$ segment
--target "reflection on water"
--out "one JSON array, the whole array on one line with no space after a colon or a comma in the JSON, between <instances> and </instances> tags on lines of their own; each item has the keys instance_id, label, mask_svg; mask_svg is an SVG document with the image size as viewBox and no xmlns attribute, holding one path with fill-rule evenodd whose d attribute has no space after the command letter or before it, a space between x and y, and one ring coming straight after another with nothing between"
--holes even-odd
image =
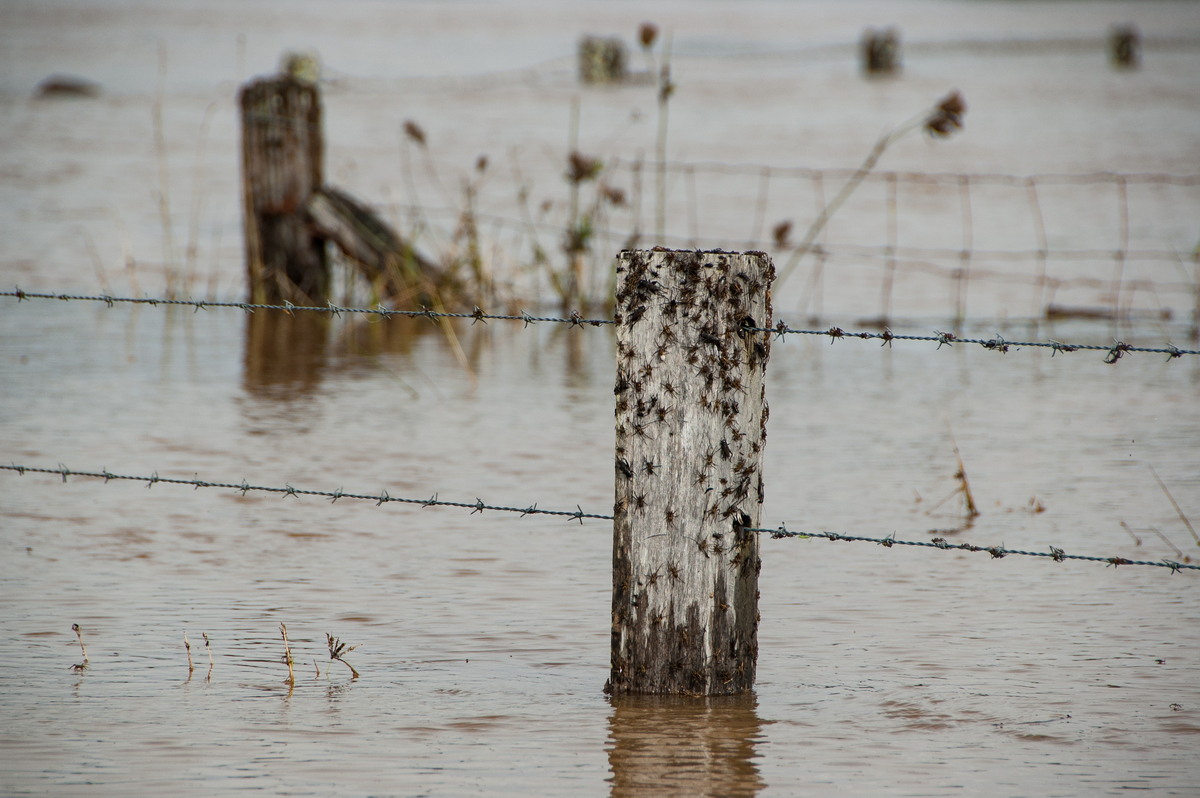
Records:
<instances>
[{"instance_id":1,"label":"reflection on water","mask_svg":"<svg viewBox=\"0 0 1200 798\"><path fill-rule=\"evenodd\" d=\"M302 313L295 315L273 312L256 312L249 316L245 332L244 387L247 393L262 399L286 398L309 393L318 388L326 368L329 322L328 315L319 313Z\"/></svg>"},{"instance_id":2,"label":"reflection on water","mask_svg":"<svg viewBox=\"0 0 1200 798\"><path fill-rule=\"evenodd\" d=\"M674 696L619 696L611 699L613 709L609 719L608 755L611 772L611 795L615 797L652 794L662 796L753 796L766 785L756 764L763 723L757 715L757 697L753 694L698 698Z\"/></svg>"},{"instance_id":3,"label":"reflection on water","mask_svg":"<svg viewBox=\"0 0 1200 798\"><path fill-rule=\"evenodd\" d=\"M288 313L260 311L250 315L245 329L243 387L247 394L262 401L293 400L316 391L326 377L347 367L361 368L365 362L378 366L377 356L384 354L411 354L415 342L425 335L443 335L457 342L454 331L411 318L393 317L383 320L369 316L343 319L319 312ZM478 347L484 341L476 340L476 350L463 355L474 361L478 359Z\"/></svg>"}]
</instances>

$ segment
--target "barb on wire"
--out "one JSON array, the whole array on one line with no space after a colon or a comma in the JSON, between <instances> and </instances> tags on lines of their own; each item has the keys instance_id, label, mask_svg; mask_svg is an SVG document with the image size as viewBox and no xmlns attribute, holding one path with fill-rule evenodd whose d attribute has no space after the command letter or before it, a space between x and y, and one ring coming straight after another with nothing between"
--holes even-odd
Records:
<instances>
[{"instance_id":1,"label":"barb on wire","mask_svg":"<svg viewBox=\"0 0 1200 798\"><path fill-rule=\"evenodd\" d=\"M312 306L295 305L286 301L282 304L264 304L228 301L213 301L186 299L119 297L108 295L59 294L30 292L17 288L9 291L0 291L0 296L14 297L19 301L38 299L103 302L109 307L119 304L179 306L191 307L196 311L217 308L232 308L252 313L258 310L278 310L293 316L299 312L324 313L340 317L344 313L389 318L394 316L431 319L448 318L471 319L472 323L491 320L522 321L526 326L535 322L563 323L573 327L589 325L596 327L614 324L612 319L586 319L576 310L568 317L536 317L523 310L519 315L487 313L477 306L470 312L437 312L425 307L420 310L396 310L379 305L373 308L343 307L334 305Z\"/></svg>"},{"instance_id":2,"label":"barb on wire","mask_svg":"<svg viewBox=\"0 0 1200 798\"><path fill-rule=\"evenodd\" d=\"M898 540L894 534L885 538L847 535L831 532L802 532L790 530L782 525L776 529L762 528L749 529L748 531L770 534L774 539L795 538L805 539L822 538L832 541L871 542L889 548L896 546L906 546L925 547L950 551L983 552L990 554L992 559L1001 559L1010 555L1049 558L1056 562L1075 560L1106 563L1106 567L1115 567L1125 565L1136 565L1168 568L1173 574L1185 569L1200 570L1200 565L1185 564L1170 560L1154 561L1137 561L1119 557L1109 557L1067 554L1060 548L1051 545L1048 552L1039 552L1008 549L1003 546L981 546L964 543L952 544L940 537L927 541Z\"/></svg>"},{"instance_id":3,"label":"barb on wire","mask_svg":"<svg viewBox=\"0 0 1200 798\"><path fill-rule=\"evenodd\" d=\"M35 299L103 302L110 307L117 303L149 305L186 306L196 309L232 308L251 313L257 310L280 310L292 315L298 312L332 313L339 316L343 313L375 316L386 319L395 316L430 319L445 318L470 319L474 322L492 320L520 321L526 327L537 322L561 323L573 327L611 325L617 323L611 319L588 319L575 310L567 317L536 317L523 310L519 315L486 313L477 307L470 313L437 312L427 308L420 310L396 310L383 307L365 308L326 306L299 306L286 302L282 305L258 304L238 302L153 298L138 298L25 292L19 288L9 291L0 291L0 296L14 297L20 301ZM1008 341L998 334L991 339L961 338L950 332L935 331L933 335L915 335L897 334L888 329L878 332L851 332L835 326L825 330L792 329L782 319L773 327L744 326L742 331L773 333L779 341L789 335L828 336L832 342L841 339L880 340L882 346L891 346L894 340L938 343L938 349L958 343L979 345L985 349L1002 353L1021 348L1050 348L1053 354L1092 351L1105 353L1104 363L1114 364L1125 355L1139 352L1165 354L1169 361L1188 355L1200 355L1200 350L1181 348L1169 342L1162 347L1142 347L1115 340L1113 344L1069 344L1053 340L1041 341Z\"/></svg>"},{"instance_id":4,"label":"barb on wire","mask_svg":"<svg viewBox=\"0 0 1200 798\"><path fill-rule=\"evenodd\" d=\"M148 486L159 483L234 490L243 494L252 491L279 494L284 497L317 496L329 498L335 502L341 498L355 499L375 502L376 506L391 502L430 507L454 507L471 510L471 515L489 510L526 515L545 515L559 517L582 524L584 519L612 521L615 517L607 514L585 513L578 503L575 511L539 509L535 503L527 507L490 505L477 498L473 502L441 501L436 493L429 499L391 497L385 489L379 495L346 492L341 488L329 491L296 488L289 484L284 487L255 486L248 483L210 482L201 480L161 477L156 471L152 477L114 474L105 468L98 472L72 470L60 463L56 469L14 464L0 465L0 469L15 472L19 475L37 473L59 475L65 483L69 476L103 479L106 484L111 480L147 482ZM896 546L912 546L948 550L989 553L994 560L1011 555L1047 557L1059 563L1067 559L1105 563L1109 566L1136 565L1169 568L1173 574L1182 570L1200 570L1200 566L1168 560L1156 561L1137 561L1124 558L1066 554L1061 548L1050 546L1048 553L1006 549L1003 545L987 547L968 544L950 544L943 537L928 541L909 541L897 539L894 533L885 538L848 535L831 532L798 532L781 525L777 528L749 528L745 531L769 534L773 538L824 538L831 541L870 542L890 549Z\"/></svg>"}]
</instances>

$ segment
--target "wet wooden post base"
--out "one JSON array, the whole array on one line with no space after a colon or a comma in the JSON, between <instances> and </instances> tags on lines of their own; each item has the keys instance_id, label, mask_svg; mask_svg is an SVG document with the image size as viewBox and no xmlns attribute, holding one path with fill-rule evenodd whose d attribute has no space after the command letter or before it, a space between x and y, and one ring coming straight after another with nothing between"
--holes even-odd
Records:
<instances>
[{"instance_id":1,"label":"wet wooden post base","mask_svg":"<svg viewBox=\"0 0 1200 798\"><path fill-rule=\"evenodd\" d=\"M744 331L745 327L770 327L773 265L767 254L656 250L620 252L617 261L616 489L615 493L611 672L606 692L708 695L735 694L753 688L757 656L759 548L757 534L745 531L759 524L763 490L761 466L767 416L763 379L770 348L770 333Z\"/></svg>"},{"instance_id":2,"label":"wet wooden post base","mask_svg":"<svg viewBox=\"0 0 1200 798\"><path fill-rule=\"evenodd\" d=\"M316 85L287 74L253 81L242 88L239 98L242 118L244 224L250 301L258 303L323 303L329 292L329 272L325 241L310 228L305 211L306 203L323 185L323 142L320 95Z\"/></svg>"}]
</instances>

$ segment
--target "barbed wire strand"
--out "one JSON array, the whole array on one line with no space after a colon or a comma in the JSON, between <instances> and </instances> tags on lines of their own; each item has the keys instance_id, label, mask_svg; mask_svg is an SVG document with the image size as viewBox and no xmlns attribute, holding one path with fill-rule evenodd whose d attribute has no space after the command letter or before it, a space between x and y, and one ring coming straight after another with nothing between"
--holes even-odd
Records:
<instances>
[{"instance_id":1,"label":"barbed wire strand","mask_svg":"<svg viewBox=\"0 0 1200 798\"><path fill-rule=\"evenodd\" d=\"M998 333L990 339L960 337L950 332L936 331L931 335L897 334L886 328L881 332L849 332L835 326L824 330L794 329L781 320L774 328L754 327L743 327L747 331L775 333L779 340L791 334L814 336L828 336L832 342L841 339L853 338L865 340L881 340L883 345L890 345L895 340L933 342L938 343L938 349L958 343L979 345L985 349L1005 353L1014 348L1048 348L1053 350L1052 354L1080 351L1097 351L1106 352L1104 363L1114 364L1126 354L1136 352L1166 354L1169 361L1187 355L1199 355L1200 350L1182 349L1168 342L1164 347L1140 347L1116 340L1110 345L1086 344L1069 344L1053 340L1043 341L1008 341Z\"/></svg>"},{"instance_id":2,"label":"barbed wire strand","mask_svg":"<svg viewBox=\"0 0 1200 798\"><path fill-rule=\"evenodd\" d=\"M136 476L116 474L104 469L98 472L72 470L61 464L56 468L34 467L13 464L0 466L0 470L14 471L21 475L27 472L59 475L65 483L70 476L103 479L106 484L111 480L145 482L148 489L159 483L191 486L195 489L204 488L218 488L231 489L240 493L261 492L278 494L284 497L315 496L330 498L334 503L341 498L372 501L379 505L392 502L424 506L443 506L471 509L473 513L489 510L534 515L560 516L581 521L585 518L604 520L612 520L612 516L585 513L578 506L576 511L549 510L538 508L535 504L525 507L487 505L477 498L475 502L441 501L436 494L427 499L420 499L390 496L386 489L377 494L355 493L342 490L331 491L295 488L289 484L282 487L251 485L244 480L240 483L226 482L212 482L203 480L161 477L156 472L150 476Z\"/></svg>"},{"instance_id":3,"label":"barbed wire strand","mask_svg":"<svg viewBox=\"0 0 1200 798\"><path fill-rule=\"evenodd\" d=\"M304 312L327 313L339 316L343 313L376 316L382 318L401 317L437 319L442 318L459 318L477 321L500 320L521 321L527 325L537 322L567 323L573 326L615 324L611 319L585 319L576 310L568 317L537 317L523 311L520 315L504 314L490 314L477 307L471 312L439 312L426 308L411 311L391 309L380 305L373 308L343 307L331 303L321 306L296 305L286 301L282 304L267 304L227 301L143 297L139 298L102 295L59 294L28 292L18 288L10 291L0 291L0 296L14 297L21 301L40 299L105 302L110 308L116 304L192 307L195 312L212 308L225 309L239 309L249 313L261 310L281 311L291 315Z\"/></svg>"},{"instance_id":4,"label":"barbed wire strand","mask_svg":"<svg viewBox=\"0 0 1200 798\"><path fill-rule=\"evenodd\" d=\"M259 310L283 311L291 315L303 312L368 315L382 318L399 317L438 319L443 318L470 319L474 322L491 320L520 321L527 327L536 322L563 323L573 326L598 326L615 324L615 320L585 318L575 311L568 317L533 316L524 311L517 315L488 313L476 306L472 312L440 312L427 309L406 311L390 309L380 306L374 308L346 307L330 304L323 306L302 306L286 302L282 305L226 301L184 299L119 297L107 295L55 294L24 291L18 288L10 291L0 291L0 296L12 297L22 301L39 299L104 302L110 307L118 303L139 305L192 307L196 312L212 308L239 309L249 313ZM821 330L791 328L782 320L773 327L744 326L742 331L771 333L781 340L788 335L827 336L833 341L841 339L878 340L889 346L895 341L929 342L938 344L938 349L958 343L979 345L985 349L1004 353L1021 348L1050 348L1053 354L1081 351L1105 352L1105 363L1114 364L1127 353L1154 353L1167 355L1172 360L1188 355L1200 355L1200 350L1180 348L1169 342L1163 347L1136 346L1117 340L1110 344L1072 344L1055 341L1012 341L1005 339L998 333L990 339L960 337L955 334L936 330L931 335L897 334L886 328L881 332L850 332L836 326Z\"/></svg>"},{"instance_id":5,"label":"barbed wire strand","mask_svg":"<svg viewBox=\"0 0 1200 798\"><path fill-rule=\"evenodd\" d=\"M784 525L776 529L755 528L749 531L768 533L775 539L787 538L800 539L822 538L832 541L871 542L890 548L894 546L908 546L925 547L948 551L986 552L995 560L1011 555L1049 558L1057 562L1072 560L1103 562L1110 566L1139 565L1166 567L1175 573L1182 569L1200 570L1200 565L1190 565L1168 560L1156 561L1138 561L1125 558L1067 554L1060 548L1051 546L1049 552L1039 552L1009 549L1002 546L979 546L966 543L953 544L940 537L929 541L909 541L897 539L893 536L885 538L875 538L828 532L800 532L788 530Z\"/></svg>"},{"instance_id":6,"label":"barbed wire strand","mask_svg":"<svg viewBox=\"0 0 1200 798\"><path fill-rule=\"evenodd\" d=\"M296 488L288 484L283 487L251 485L244 480L240 483L161 477L156 472L150 476L137 476L111 473L105 468L98 471L77 471L60 464L55 468L11 464L0 465L0 469L23 475L27 473L52 474L60 477L65 484L69 476L102 479L107 483L116 480L146 483L148 489L158 484L227 489L242 493L259 492L277 494L283 497L316 496L329 498L333 503L342 498L375 502L376 506L391 502L428 507L453 507L471 510L472 515L486 510L527 515L544 515L576 520L582 525L584 519L613 521L613 515L584 512L578 503L575 511L538 508L536 503L526 507L485 504L479 497L473 502L440 500L437 493L427 499L391 496L385 489L378 494ZM774 539L808 539L823 538L831 541L868 542L891 548L895 546L915 546L947 551L986 552L994 559L1000 559L1010 555L1049 558L1057 562L1074 560L1105 563L1109 566L1133 565L1168 568L1173 574L1182 570L1200 570L1200 565L1192 565L1169 560L1155 561L1133 560L1125 558L1067 554L1060 548L1051 546L1049 553L1007 549L1003 546L978 546L966 543L951 544L940 538L929 541L909 541L896 539L894 535L886 538L880 538L825 532L802 532L789 530L782 524L777 528L748 528L747 531L769 534Z\"/></svg>"}]
</instances>

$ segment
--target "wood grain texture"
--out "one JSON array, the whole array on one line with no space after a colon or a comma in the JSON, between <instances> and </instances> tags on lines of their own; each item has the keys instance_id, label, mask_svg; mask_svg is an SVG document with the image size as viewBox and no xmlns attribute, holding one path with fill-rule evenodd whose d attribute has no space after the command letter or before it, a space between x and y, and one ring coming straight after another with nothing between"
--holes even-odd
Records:
<instances>
[{"instance_id":1,"label":"wood grain texture","mask_svg":"<svg viewBox=\"0 0 1200 798\"><path fill-rule=\"evenodd\" d=\"M770 287L775 270L767 254L656 250L623 252L618 254L615 495L611 674L606 690L612 693L733 694L753 687L757 654L759 548L757 535L744 530L758 525L763 497L762 460L767 414L763 379L770 349L770 333L745 331L745 327L771 327Z\"/></svg>"}]
</instances>

